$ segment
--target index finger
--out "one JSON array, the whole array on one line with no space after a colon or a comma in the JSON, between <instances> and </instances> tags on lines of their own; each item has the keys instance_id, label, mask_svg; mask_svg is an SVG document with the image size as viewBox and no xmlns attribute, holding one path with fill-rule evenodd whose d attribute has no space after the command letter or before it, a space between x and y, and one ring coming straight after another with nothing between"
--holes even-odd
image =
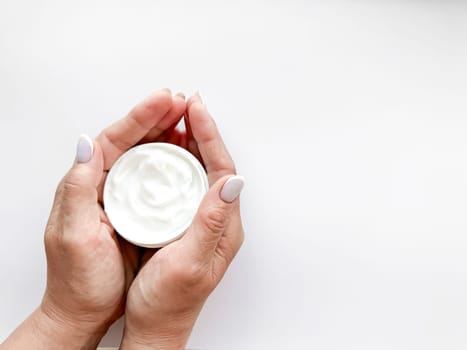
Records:
<instances>
[{"instance_id":1,"label":"index finger","mask_svg":"<svg viewBox=\"0 0 467 350\"><path fill-rule=\"evenodd\" d=\"M226 175L232 174L236 174L235 164L227 150L215 123L202 101L199 95L194 95L188 102L187 110L189 127L198 147L200 154L206 168L210 185L214 184L217 180Z\"/></svg>"},{"instance_id":2,"label":"index finger","mask_svg":"<svg viewBox=\"0 0 467 350\"><path fill-rule=\"evenodd\" d=\"M121 155L136 144L153 128L162 120L172 107L172 96L170 90L163 89L150 96L133 108L126 117L116 122L102 131L96 139L99 143L102 149L104 157L104 169L108 170Z\"/></svg>"}]
</instances>

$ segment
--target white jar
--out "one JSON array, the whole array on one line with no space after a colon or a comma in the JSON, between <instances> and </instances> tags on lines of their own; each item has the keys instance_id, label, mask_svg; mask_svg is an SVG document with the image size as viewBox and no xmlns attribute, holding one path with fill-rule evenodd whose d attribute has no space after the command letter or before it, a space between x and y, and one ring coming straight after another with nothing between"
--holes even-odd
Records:
<instances>
[{"instance_id":1,"label":"white jar","mask_svg":"<svg viewBox=\"0 0 467 350\"><path fill-rule=\"evenodd\" d=\"M154 248L163 246L181 237L192 222L201 201L208 189L208 182L205 170L201 164L191 153L180 147L166 143L148 143L131 148L118 159L109 172L105 184L103 196L105 210L110 221L117 232L124 238L135 245Z\"/></svg>"}]
</instances>

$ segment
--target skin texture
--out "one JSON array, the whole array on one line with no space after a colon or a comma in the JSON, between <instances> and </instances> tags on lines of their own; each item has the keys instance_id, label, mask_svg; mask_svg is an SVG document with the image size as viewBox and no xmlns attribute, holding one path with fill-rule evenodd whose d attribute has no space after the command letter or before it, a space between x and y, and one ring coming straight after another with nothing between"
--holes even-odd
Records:
<instances>
[{"instance_id":1,"label":"skin texture","mask_svg":"<svg viewBox=\"0 0 467 350\"><path fill-rule=\"evenodd\" d=\"M183 95L172 96L170 90L164 89L150 96L131 110L127 116L105 129L94 141L94 151L90 162L82 164L75 162L58 186L52 210L45 232L45 245L47 257L47 287L40 307L1 345L0 349L94 349L111 324L125 312L127 317L121 349L183 349L198 315L206 299L219 282L243 242L243 235L238 198L229 204L219 197L223 185L235 172L235 167L223 143L215 124L198 95L186 102ZM102 190L107 171L124 152L135 145L155 141L169 142L184 147L200 159L207 170L210 187L192 224L181 239L159 250L138 248L120 238L115 232L102 207ZM174 127L183 117L187 130L182 132Z\"/></svg>"}]
</instances>

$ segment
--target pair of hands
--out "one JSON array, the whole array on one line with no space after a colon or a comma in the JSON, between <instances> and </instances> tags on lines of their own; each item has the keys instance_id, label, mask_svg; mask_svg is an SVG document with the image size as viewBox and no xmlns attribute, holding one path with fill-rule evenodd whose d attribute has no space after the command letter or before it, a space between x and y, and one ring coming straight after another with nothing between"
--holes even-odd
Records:
<instances>
[{"instance_id":1,"label":"pair of hands","mask_svg":"<svg viewBox=\"0 0 467 350\"><path fill-rule=\"evenodd\" d=\"M165 89L154 94L136 106L126 117L107 128L87 147L80 144L77 161L59 184L45 235L45 244L47 256L47 287L41 306L30 318L36 334L45 334L50 338L34 348L95 348L111 324L125 313L125 330L120 349L180 349L184 347L198 315L206 299L219 282L243 242L243 236L238 197L243 185L243 178L235 176L235 168L213 120L197 94L186 101L183 95L173 95ZM201 160L207 171L210 188L202 202L194 221L182 238L158 250L139 248L119 238L108 220L102 206L102 190L107 171L124 152L138 144L156 141L170 142L185 148ZM3 345L18 349L22 338L14 333ZM184 117L187 131L180 131L174 126Z\"/></svg>"}]
</instances>

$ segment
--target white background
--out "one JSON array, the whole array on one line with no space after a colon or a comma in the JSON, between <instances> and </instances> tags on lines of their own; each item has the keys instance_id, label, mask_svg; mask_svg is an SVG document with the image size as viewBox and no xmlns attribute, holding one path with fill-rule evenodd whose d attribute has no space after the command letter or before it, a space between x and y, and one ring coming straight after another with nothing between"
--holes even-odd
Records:
<instances>
[{"instance_id":1,"label":"white background","mask_svg":"<svg viewBox=\"0 0 467 350\"><path fill-rule=\"evenodd\" d=\"M83 132L95 135L151 92L165 86L190 93L199 89L216 119L242 175L248 180L242 199L246 239L244 247L216 292L210 297L188 344L195 349L466 349L467 336L467 2L442 0L308 1L104 1L0 0L0 219L0 339L5 338L39 303L45 284L45 262L42 237L56 184L73 161L76 138ZM103 342L107 345L119 344L118 326Z\"/></svg>"}]
</instances>

